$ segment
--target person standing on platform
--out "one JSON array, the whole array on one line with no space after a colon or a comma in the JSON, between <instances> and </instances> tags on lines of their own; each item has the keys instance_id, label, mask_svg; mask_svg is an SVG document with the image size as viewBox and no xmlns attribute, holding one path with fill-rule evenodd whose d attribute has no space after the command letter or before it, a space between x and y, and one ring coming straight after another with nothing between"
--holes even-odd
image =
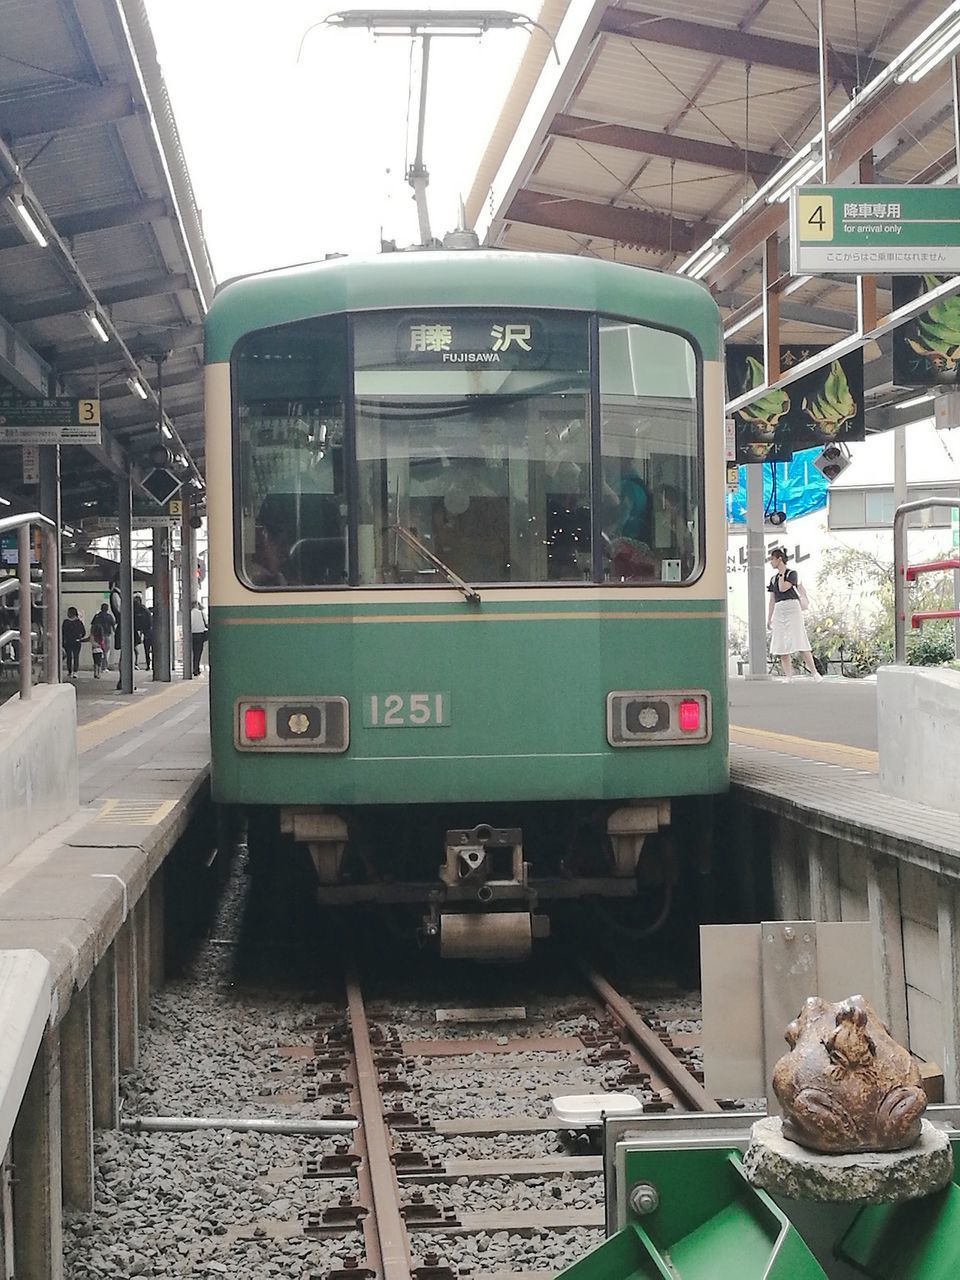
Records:
<instances>
[{"instance_id":1,"label":"person standing on platform","mask_svg":"<svg viewBox=\"0 0 960 1280\"><path fill-rule=\"evenodd\" d=\"M152 654L152 616L150 612L144 605L141 595L138 593L134 595L134 615L135 645L141 641L143 645L146 670L150 670Z\"/></svg>"},{"instance_id":2,"label":"person standing on platform","mask_svg":"<svg viewBox=\"0 0 960 1280\"><path fill-rule=\"evenodd\" d=\"M197 600L191 608L191 635L193 666L193 675L198 677L201 673L201 660L204 646L208 636L208 621L206 611Z\"/></svg>"},{"instance_id":3,"label":"person standing on platform","mask_svg":"<svg viewBox=\"0 0 960 1280\"><path fill-rule=\"evenodd\" d=\"M109 642L113 627L113 619L105 603L99 612L95 614L90 626L90 637L91 649L95 678L99 680L106 665L106 658L109 647Z\"/></svg>"},{"instance_id":4,"label":"person standing on platform","mask_svg":"<svg viewBox=\"0 0 960 1280\"><path fill-rule=\"evenodd\" d=\"M63 621L61 627L62 641L66 664L67 675L69 679L76 679L79 666L81 644L86 637L84 624L76 608L72 606L67 609L67 616Z\"/></svg>"},{"instance_id":5,"label":"person standing on platform","mask_svg":"<svg viewBox=\"0 0 960 1280\"><path fill-rule=\"evenodd\" d=\"M100 638L100 645L102 656L102 670L109 670L109 657L112 645L112 639L117 625L107 603L103 603L91 624L91 637L96 624Z\"/></svg>"},{"instance_id":6,"label":"person standing on platform","mask_svg":"<svg viewBox=\"0 0 960 1280\"><path fill-rule=\"evenodd\" d=\"M775 573L767 587L770 598L768 608L768 628L771 632L770 653L779 657L784 679L792 679L792 654L798 654L809 673L817 681L822 679L816 668L807 634L798 590L799 580L796 571L787 569L787 550L782 547L773 547L769 553L769 561Z\"/></svg>"}]
</instances>

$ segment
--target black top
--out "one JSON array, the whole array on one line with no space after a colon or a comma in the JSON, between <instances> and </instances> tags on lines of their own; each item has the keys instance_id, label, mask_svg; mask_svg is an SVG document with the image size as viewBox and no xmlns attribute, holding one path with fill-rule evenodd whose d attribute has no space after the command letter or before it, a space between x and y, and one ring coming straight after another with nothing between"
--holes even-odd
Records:
<instances>
[{"instance_id":1,"label":"black top","mask_svg":"<svg viewBox=\"0 0 960 1280\"><path fill-rule=\"evenodd\" d=\"M78 617L76 618L65 618L62 623L62 638L64 645L81 641L85 633L85 626L83 620Z\"/></svg>"},{"instance_id":2,"label":"black top","mask_svg":"<svg viewBox=\"0 0 960 1280\"><path fill-rule=\"evenodd\" d=\"M799 579L795 570L787 570L783 575L791 585L787 591L780 591L779 586L780 574L775 574L768 585L767 590L773 593L775 603L787 600L800 600L795 587Z\"/></svg>"}]
</instances>

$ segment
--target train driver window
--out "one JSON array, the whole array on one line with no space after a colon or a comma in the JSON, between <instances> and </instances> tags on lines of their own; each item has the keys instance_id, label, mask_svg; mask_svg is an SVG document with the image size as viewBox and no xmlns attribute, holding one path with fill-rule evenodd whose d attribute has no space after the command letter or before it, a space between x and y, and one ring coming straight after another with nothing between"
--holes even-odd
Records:
<instances>
[{"instance_id":1,"label":"train driver window","mask_svg":"<svg viewBox=\"0 0 960 1280\"><path fill-rule=\"evenodd\" d=\"M414 585L448 585L448 579L424 549L469 583L584 581L591 575L589 356L587 316L567 313L474 309L439 309L429 312L372 313L354 318L354 388L359 496L358 525L358 578L362 584L398 582Z\"/></svg>"},{"instance_id":2,"label":"train driver window","mask_svg":"<svg viewBox=\"0 0 960 1280\"><path fill-rule=\"evenodd\" d=\"M328 317L250 334L239 343L233 357L238 438L239 480L238 571L247 583L261 589L339 585L347 582L347 525L343 449L344 397L347 363L346 325L343 317Z\"/></svg>"},{"instance_id":3,"label":"train driver window","mask_svg":"<svg viewBox=\"0 0 960 1280\"><path fill-rule=\"evenodd\" d=\"M700 556L701 461L698 444L697 363L693 347L680 335L614 319L600 319L601 508L600 517L605 581L628 583L681 583L697 576Z\"/></svg>"}]
</instances>

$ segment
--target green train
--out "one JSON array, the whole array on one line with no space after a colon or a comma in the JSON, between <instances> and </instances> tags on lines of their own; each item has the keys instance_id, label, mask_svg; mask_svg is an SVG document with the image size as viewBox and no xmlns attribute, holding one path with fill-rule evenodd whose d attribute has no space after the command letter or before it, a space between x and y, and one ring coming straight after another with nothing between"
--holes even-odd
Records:
<instances>
[{"instance_id":1,"label":"green train","mask_svg":"<svg viewBox=\"0 0 960 1280\"><path fill-rule=\"evenodd\" d=\"M294 842L309 850L323 904L392 904L447 956L520 957L549 929L550 904L577 898L657 900L684 872L670 829L674 801L723 791L728 786L722 335L717 308L705 290L686 279L584 257L469 250L335 259L240 279L221 287L205 323L213 795L220 804L246 807L260 865Z\"/></svg>"}]
</instances>

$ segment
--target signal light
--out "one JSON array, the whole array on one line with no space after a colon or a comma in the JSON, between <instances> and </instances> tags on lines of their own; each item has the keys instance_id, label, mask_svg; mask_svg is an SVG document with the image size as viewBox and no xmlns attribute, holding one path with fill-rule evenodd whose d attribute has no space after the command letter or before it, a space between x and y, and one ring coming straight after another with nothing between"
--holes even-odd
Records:
<instances>
[{"instance_id":1,"label":"signal light","mask_svg":"<svg viewBox=\"0 0 960 1280\"><path fill-rule=\"evenodd\" d=\"M700 730L701 709L699 701L693 700L684 700L678 705L678 718L679 728L684 732L696 732Z\"/></svg>"},{"instance_id":2,"label":"signal light","mask_svg":"<svg viewBox=\"0 0 960 1280\"><path fill-rule=\"evenodd\" d=\"M249 741L259 741L265 738L267 733L266 712L263 707L249 707L244 712L244 736Z\"/></svg>"},{"instance_id":3,"label":"signal light","mask_svg":"<svg viewBox=\"0 0 960 1280\"><path fill-rule=\"evenodd\" d=\"M819 456L813 460L814 467L821 472L828 481L833 481L847 469L852 461L849 451L845 445L839 444L827 444Z\"/></svg>"}]
</instances>

